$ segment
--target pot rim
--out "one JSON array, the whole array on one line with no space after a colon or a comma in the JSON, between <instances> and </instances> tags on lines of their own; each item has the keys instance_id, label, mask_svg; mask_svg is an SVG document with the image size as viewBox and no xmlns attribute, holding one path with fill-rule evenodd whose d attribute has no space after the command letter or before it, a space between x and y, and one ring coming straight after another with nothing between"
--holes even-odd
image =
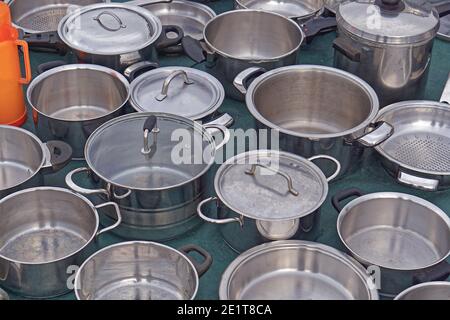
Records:
<instances>
[{"instance_id":1,"label":"pot rim","mask_svg":"<svg viewBox=\"0 0 450 320\"><path fill-rule=\"evenodd\" d=\"M444 281L428 281L430 282L419 283L421 284L414 285L404 290L397 295L394 299L395 300L403 300L404 297L408 294L418 289L425 287L431 287L442 286L449 287L449 292L450 290L450 282Z\"/></svg>"},{"instance_id":2,"label":"pot rim","mask_svg":"<svg viewBox=\"0 0 450 320\"><path fill-rule=\"evenodd\" d=\"M34 111L41 115L51 119L54 119L58 121L70 123L75 123L93 121L107 117L116 112L125 106L130 99L130 90L129 83L123 75L116 71L112 69L102 66L94 64L69 64L67 65L59 66L46 71L34 78L30 84L27 89L27 101ZM122 102L120 106L106 114L97 117L81 120L67 119L63 119L55 118L50 115L43 112L36 107L31 101L31 96L36 86L40 83L44 81L49 77L60 72L65 72L76 71L78 70L90 70L107 74L117 78L122 84L126 90L127 94L126 99Z\"/></svg>"},{"instance_id":3,"label":"pot rim","mask_svg":"<svg viewBox=\"0 0 450 320\"><path fill-rule=\"evenodd\" d=\"M318 9L314 10L314 11L307 14L305 14L301 16L297 15L294 15L284 16L290 19L306 19L311 18L320 13L323 12L325 3L325 1L321 0L319 1L322 2L322 6ZM249 9L243 2L242 4L242 0L235 0L235 3L239 6L243 8L248 10ZM271 12L275 12L273 11L268 11ZM302 2L300 1L299 1L297 2Z\"/></svg>"},{"instance_id":4,"label":"pot rim","mask_svg":"<svg viewBox=\"0 0 450 320\"><path fill-rule=\"evenodd\" d=\"M379 109L379 100L373 88L366 82L360 78L348 72L331 67L318 65L307 65L297 65L281 67L264 73L258 77L250 84L245 97L247 107L254 118L266 126L270 128L291 136L310 139L323 139L344 137L365 129L371 124L376 117ZM296 70L304 71L325 71L329 73L341 75L351 81L365 91L371 103L371 109L365 120L355 127L336 133L323 134L305 133L301 133L283 128L273 123L261 115L254 103L254 94L260 84L276 75Z\"/></svg>"},{"instance_id":5,"label":"pot rim","mask_svg":"<svg viewBox=\"0 0 450 320\"><path fill-rule=\"evenodd\" d=\"M22 265L36 265L41 266L56 263L65 260L78 254L89 245L90 245L96 236L99 228L99 216L97 210L93 204L84 196L80 194L74 192L68 189L57 187L35 187L16 192L5 197L0 200L0 205L1 205L8 200L18 195L26 193L32 193L38 191L43 191L60 192L68 194L77 197L86 203L90 207L91 211L94 215L96 221L95 225L95 229L93 233L87 242L82 246L75 251L64 256L60 258L48 261L42 262L31 262L21 261L9 258L0 253L0 258L5 260L9 262L16 263Z\"/></svg>"},{"instance_id":6,"label":"pot rim","mask_svg":"<svg viewBox=\"0 0 450 320\"><path fill-rule=\"evenodd\" d=\"M424 100L412 100L408 101L404 101L396 103L390 105L385 107L379 111L377 118L379 120L388 113L393 112L400 110L418 107L434 109L439 109L446 112L450 112L450 107L446 104L441 102ZM429 175L438 176L450 176L450 171L447 172L426 170L414 167L397 160L388 153L384 151L382 147L383 143L374 148L381 156L394 163L402 167L412 171ZM394 136L395 134L395 124L391 124L394 128Z\"/></svg>"},{"instance_id":7,"label":"pot rim","mask_svg":"<svg viewBox=\"0 0 450 320\"><path fill-rule=\"evenodd\" d=\"M176 4L186 6L186 7L198 9L200 11L207 14L212 18L213 18L217 15L213 9L206 5L198 2L187 1L183 0L173 0L170 2L152 3L152 0L149 0L149 3L143 3L138 5L143 7L154 5L166 6L170 7L171 4ZM155 16L157 16L156 13Z\"/></svg>"},{"instance_id":8,"label":"pot rim","mask_svg":"<svg viewBox=\"0 0 450 320\"><path fill-rule=\"evenodd\" d=\"M254 150L245 152L232 157L223 163L217 170L214 180L214 186L216 194L222 204L223 204L229 209L240 215L256 221L276 222L291 221L296 220L314 213L322 206L328 196L329 186L327 179L321 169L311 161L306 158L284 151L257 149L259 150ZM271 155L273 154L282 157L293 158L307 166L317 174L323 185L323 193L321 198L310 212L295 217L283 218L261 219L247 213L244 213L239 210L232 204L225 200L219 186L223 174L229 165L236 165L236 159L256 155Z\"/></svg>"},{"instance_id":9,"label":"pot rim","mask_svg":"<svg viewBox=\"0 0 450 320\"><path fill-rule=\"evenodd\" d=\"M190 298L190 301L194 299L198 292L199 284L199 276L197 271L194 265L187 256L187 255L178 250L167 245L151 241L141 241L138 240L134 241L128 241L116 243L103 248L97 251L87 258L82 264L77 271L75 276L74 285L74 290L77 300L85 300L80 298L79 291L82 290L82 284L80 278L81 273L85 266L97 256L101 253L107 251L113 250L117 247L123 247L136 244L149 246L153 246L161 248L171 251L181 256L190 266L195 276L195 283L196 281L195 289L193 293Z\"/></svg>"},{"instance_id":10,"label":"pot rim","mask_svg":"<svg viewBox=\"0 0 450 320\"><path fill-rule=\"evenodd\" d=\"M255 256L263 254L269 251L274 251L280 248L293 247L297 247L319 251L320 253L335 257L343 263L350 267L366 286L366 292L370 300L379 300L378 290L375 287L371 288L370 285L371 280L367 273L365 268L354 258L332 247L319 243L302 240L281 240L279 241L273 241L256 246L242 253L232 261L222 275L219 288L219 294L220 300L230 300L228 292L230 282L242 264L253 259Z\"/></svg>"},{"instance_id":11,"label":"pot rim","mask_svg":"<svg viewBox=\"0 0 450 320\"><path fill-rule=\"evenodd\" d=\"M350 253L359 261L364 265L375 265L387 270L404 271L413 271L420 270L435 266L445 260L450 254L450 247L447 253L443 255L440 259L427 265L416 268L394 268L378 264L373 261L369 261L359 255L360 254L355 253L345 240L341 232L341 227L346 216L347 216L351 209L363 202L375 199L395 199L403 201L405 200L413 202L429 209L439 216L447 225L450 231L450 218L446 215L444 211L432 203L416 196L404 193L396 192L376 192L374 193L367 194L353 200L346 205L340 212L337 219L337 232L341 241Z\"/></svg>"},{"instance_id":12,"label":"pot rim","mask_svg":"<svg viewBox=\"0 0 450 320\"><path fill-rule=\"evenodd\" d=\"M0 188L0 191L3 191L11 189L19 186L35 177L41 170L44 166L46 159L46 154L45 150L43 146L43 143L36 135L29 131L19 127L4 125L0 125L0 129L14 130L19 131L27 135L39 145L41 149L42 154L41 157L41 162L39 166L35 172L29 177L25 180L7 188L3 189ZM1 199L0 198L0 203L3 199L5 198Z\"/></svg>"},{"instance_id":13,"label":"pot rim","mask_svg":"<svg viewBox=\"0 0 450 320\"><path fill-rule=\"evenodd\" d=\"M100 56L110 56L117 57L121 55L130 53L142 50L154 44L160 36L162 32L162 24L159 18L149 11L144 9L139 6L127 4L128 3L108 2L104 3L102 2L82 7L65 16L59 23L57 31L59 37L70 49L89 54ZM124 49L124 51L116 52L113 53L101 52L84 48L79 45L75 45L68 40L65 36L64 27L68 20L74 17L92 9L101 8L101 7L110 8L123 8L132 10L136 13L145 17L148 23L152 25L154 32L146 42L136 48L130 49Z\"/></svg>"},{"instance_id":14,"label":"pot rim","mask_svg":"<svg viewBox=\"0 0 450 320\"><path fill-rule=\"evenodd\" d=\"M180 116L164 113L141 112L139 113L133 113L124 115L110 120L98 127L89 137L85 145L85 160L89 169L91 170L104 181L112 185L125 189L137 191L160 191L174 189L185 185L201 177L206 174L215 162L215 157L217 153L215 141L211 135L204 126L193 120ZM142 117L153 115L157 117L164 117L179 121L192 124L192 128L199 134L202 134L204 138L208 141L212 148L211 149L212 153L211 160L200 173L190 179L180 183L166 187L150 188L140 188L128 186L111 181L98 172L95 166L93 166L89 155L89 149L92 142L100 132L109 127L113 126L117 123L123 120Z\"/></svg>"},{"instance_id":15,"label":"pot rim","mask_svg":"<svg viewBox=\"0 0 450 320\"><path fill-rule=\"evenodd\" d=\"M218 15L212 19L208 21L203 30L203 38L207 46L212 49L213 52L218 54L224 57L229 58L236 60L249 62L256 63L269 62L281 59L286 57L296 52L300 47L303 43L306 37L304 32L297 23L290 19L280 14L272 12L262 10L250 9L241 9L228 11ZM300 40L296 47L284 54L265 59L247 59L233 56L222 51L217 49L214 45L211 44L206 36L206 32L208 28L211 23L215 22L215 20L227 15L243 13L250 13L255 12L269 15L273 15L286 20L294 26L299 31L300 35Z\"/></svg>"}]
</instances>

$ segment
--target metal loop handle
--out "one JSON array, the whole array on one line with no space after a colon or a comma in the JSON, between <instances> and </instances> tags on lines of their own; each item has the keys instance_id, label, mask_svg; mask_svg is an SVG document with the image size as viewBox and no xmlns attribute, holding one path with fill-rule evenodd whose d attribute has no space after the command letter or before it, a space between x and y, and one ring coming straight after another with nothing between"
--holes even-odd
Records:
<instances>
[{"instance_id":1,"label":"metal loop handle","mask_svg":"<svg viewBox=\"0 0 450 320\"><path fill-rule=\"evenodd\" d=\"M162 101L167 98L168 94L169 86L170 84L173 80L174 79L179 76L183 76L184 82L186 85L190 85L195 83L193 81L189 79L187 73L183 70L179 70L172 72L164 81L161 93L157 96L154 98L158 101Z\"/></svg>"},{"instance_id":2,"label":"metal loop handle","mask_svg":"<svg viewBox=\"0 0 450 320\"><path fill-rule=\"evenodd\" d=\"M95 206L96 209L100 209L109 206L113 206L115 210L117 216L117 220L116 223L97 232L96 237L97 237L104 233L112 230L116 228L120 225L122 221L122 217L121 215L119 206L116 203L112 202L109 202L105 203Z\"/></svg>"},{"instance_id":3,"label":"metal loop handle","mask_svg":"<svg viewBox=\"0 0 450 320\"><path fill-rule=\"evenodd\" d=\"M109 192L105 189L91 189L83 188L79 186L74 182L73 177L76 174L83 172L89 172L90 170L89 168L83 167L82 168L78 168L68 173L65 179L65 181L68 187L72 190L81 194L89 195L98 194L103 194L107 196L109 199L110 195Z\"/></svg>"},{"instance_id":4,"label":"metal loop handle","mask_svg":"<svg viewBox=\"0 0 450 320\"><path fill-rule=\"evenodd\" d=\"M205 124L203 127L206 129L217 129L221 131L223 135L223 139L221 143L217 145L216 146L216 151L220 150L223 147L228 143L231 137L231 134L227 127L224 126L219 124L215 124L209 123L211 124Z\"/></svg>"},{"instance_id":5,"label":"metal loop handle","mask_svg":"<svg viewBox=\"0 0 450 320\"><path fill-rule=\"evenodd\" d=\"M201 219L207 222L217 224L225 224L237 222L239 223L242 228L243 225L243 218L242 216L233 218L221 219L215 219L207 217L202 211L202 207L207 203L213 201L218 201L218 197L211 197L204 200L199 203L197 209L197 213Z\"/></svg>"},{"instance_id":6,"label":"metal loop handle","mask_svg":"<svg viewBox=\"0 0 450 320\"><path fill-rule=\"evenodd\" d=\"M96 21L106 30L111 31L113 32L118 31L122 28L126 28L127 27L122 21L118 15L113 12L109 11L104 11L98 14L98 16L93 18ZM119 24L119 26L117 28L113 28L109 27L102 22L100 18L104 15L108 15L114 18Z\"/></svg>"},{"instance_id":7,"label":"metal loop handle","mask_svg":"<svg viewBox=\"0 0 450 320\"><path fill-rule=\"evenodd\" d=\"M286 173L283 172L279 170L274 169L268 166L264 165L260 163L255 163L257 164L253 164L251 169L250 170L246 170L245 173L249 175L255 175L256 171L256 167L258 166L262 168L266 169L281 176L285 178L287 182L289 192L295 196L299 196L299 192L294 189L293 186L293 181L291 177Z\"/></svg>"},{"instance_id":8,"label":"metal loop handle","mask_svg":"<svg viewBox=\"0 0 450 320\"><path fill-rule=\"evenodd\" d=\"M328 182L332 180L337 177L340 173L341 169L341 165L339 161L333 157L326 155L316 155L318 156L314 156L308 159L309 161L313 161L319 159L326 159L331 161L335 163L336 165L336 169L335 173L328 177L327 176L327 180Z\"/></svg>"}]
</instances>

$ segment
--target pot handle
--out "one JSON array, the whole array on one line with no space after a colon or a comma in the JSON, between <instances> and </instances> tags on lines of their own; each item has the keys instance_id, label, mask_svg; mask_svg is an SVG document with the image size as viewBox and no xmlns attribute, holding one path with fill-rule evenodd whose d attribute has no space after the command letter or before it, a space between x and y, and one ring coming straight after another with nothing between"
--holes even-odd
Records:
<instances>
[{"instance_id":1,"label":"pot handle","mask_svg":"<svg viewBox=\"0 0 450 320\"><path fill-rule=\"evenodd\" d=\"M53 61L52 61L40 64L37 66L38 74L41 74L47 71L60 66L67 65L67 62L62 60L55 60Z\"/></svg>"},{"instance_id":2,"label":"pot handle","mask_svg":"<svg viewBox=\"0 0 450 320\"><path fill-rule=\"evenodd\" d=\"M426 269L422 271L418 272L413 275L413 284L417 284L425 282L436 281L445 281L450 275L450 265L447 261L442 261L442 262L432 267Z\"/></svg>"},{"instance_id":3,"label":"pot handle","mask_svg":"<svg viewBox=\"0 0 450 320\"><path fill-rule=\"evenodd\" d=\"M129 82L131 82L140 75L146 72L159 68L159 64L157 62L147 61L143 61L136 63L126 68L124 72L124 76L128 79Z\"/></svg>"},{"instance_id":4,"label":"pot handle","mask_svg":"<svg viewBox=\"0 0 450 320\"><path fill-rule=\"evenodd\" d=\"M350 43L350 42L347 38L339 37L333 41L333 48L345 56L350 60L354 62L360 62L361 58L361 53L359 49Z\"/></svg>"},{"instance_id":5,"label":"pot handle","mask_svg":"<svg viewBox=\"0 0 450 320\"><path fill-rule=\"evenodd\" d=\"M229 127L234 123L234 119L233 118L230 114L226 113L219 117L207 123L204 124L207 125L220 125L224 126L228 128Z\"/></svg>"},{"instance_id":6,"label":"pot handle","mask_svg":"<svg viewBox=\"0 0 450 320\"><path fill-rule=\"evenodd\" d=\"M91 170L90 169L86 167L82 167L73 170L66 175L65 181L68 187L72 190L78 193L87 195L102 194L106 195L109 199L110 195L109 192L105 189L89 189L78 186L74 181L73 178L74 175L83 172L88 172Z\"/></svg>"},{"instance_id":7,"label":"pot handle","mask_svg":"<svg viewBox=\"0 0 450 320\"><path fill-rule=\"evenodd\" d=\"M439 180L435 179L432 179L421 177L416 176L409 173L406 173L400 170L399 170L397 175L397 179L399 183L426 191L436 191L438 188L439 184Z\"/></svg>"},{"instance_id":8,"label":"pot handle","mask_svg":"<svg viewBox=\"0 0 450 320\"><path fill-rule=\"evenodd\" d=\"M207 57L203 48L200 41L193 38L189 36L184 36L181 42L185 53L188 57L197 63L197 64L206 61Z\"/></svg>"},{"instance_id":9,"label":"pot handle","mask_svg":"<svg viewBox=\"0 0 450 320\"><path fill-rule=\"evenodd\" d=\"M155 4L162 3L170 3L174 0L134 0L126 2L127 5L143 6Z\"/></svg>"},{"instance_id":10,"label":"pot handle","mask_svg":"<svg viewBox=\"0 0 450 320\"><path fill-rule=\"evenodd\" d=\"M373 130L356 139L359 143L365 147L375 147L382 143L394 134L394 127L390 124L384 121L379 121L374 124L372 124Z\"/></svg>"},{"instance_id":11,"label":"pot handle","mask_svg":"<svg viewBox=\"0 0 450 320\"><path fill-rule=\"evenodd\" d=\"M450 75L449 73L449 77L446 83L442 94L440 100L441 103L445 103L450 104Z\"/></svg>"},{"instance_id":12,"label":"pot handle","mask_svg":"<svg viewBox=\"0 0 450 320\"><path fill-rule=\"evenodd\" d=\"M195 83L191 80L190 80L185 70L177 70L173 72L164 80L164 82L162 88L161 93L156 96L155 99L160 102L167 98L170 84L176 77L178 77L182 76L184 81L184 84L189 85L193 84Z\"/></svg>"},{"instance_id":13,"label":"pot handle","mask_svg":"<svg viewBox=\"0 0 450 320\"><path fill-rule=\"evenodd\" d=\"M51 53L55 53L63 56L68 53L68 48L60 39L56 31L51 31L49 32L43 32L35 34L24 34L22 38L28 43L30 50L37 52Z\"/></svg>"},{"instance_id":14,"label":"pot handle","mask_svg":"<svg viewBox=\"0 0 450 320\"><path fill-rule=\"evenodd\" d=\"M96 209L100 209L109 206L113 206L115 210L117 218L117 222L112 225L108 227L103 228L103 229L97 232L96 237L98 237L102 234L106 232L108 232L116 228L121 224L122 220L122 218L119 206L116 203L112 202L108 202L106 203L105 203L95 206Z\"/></svg>"},{"instance_id":15,"label":"pot handle","mask_svg":"<svg viewBox=\"0 0 450 320\"><path fill-rule=\"evenodd\" d=\"M184 32L182 28L178 26L174 25L166 25L162 27L161 37L157 40L155 47L156 46L157 51L158 50L163 50L170 47L174 46L179 45L184 37ZM170 38L167 36L169 33L173 33L177 34L175 38Z\"/></svg>"},{"instance_id":16,"label":"pot handle","mask_svg":"<svg viewBox=\"0 0 450 320\"><path fill-rule=\"evenodd\" d=\"M195 268L200 278L203 275L208 271L211 266L213 262L213 258L211 254L201 247L197 245L192 244L188 244L181 247L179 250L180 251L185 254L187 258L191 261ZM195 259L188 255L192 252L197 253L202 256L204 260L200 263Z\"/></svg>"},{"instance_id":17,"label":"pot handle","mask_svg":"<svg viewBox=\"0 0 450 320\"><path fill-rule=\"evenodd\" d=\"M62 141L52 140L54 141L49 141L44 144L45 148L47 149L45 155L46 159L45 163L43 167L44 173L53 173L58 171L65 167L72 159L72 147L68 144Z\"/></svg>"},{"instance_id":18,"label":"pot handle","mask_svg":"<svg viewBox=\"0 0 450 320\"><path fill-rule=\"evenodd\" d=\"M218 130L222 133L223 137L223 138L222 142L217 145L216 146L216 151L217 151L224 147L229 141L231 137L231 134L227 127L224 126L219 124L214 124L209 123L204 125L204 127L212 136L216 131L214 130Z\"/></svg>"},{"instance_id":19,"label":"pot handle","mask_svg":"<svg viewBox=\"0 0 450 320\"><path fill-rule=\"evenodd\" d=\"M200 202L197 208L197 212L200 218L205 221L210 223L217 224L225 224L237 222L239 223L242 228L243 226L243 217L230 218L224 219L215 219L208 217L202 212L202 208L206 203L214 201L218 204L218 198L216 197L210 197Z\"/></svg>"},{"instance_id":20,"label":"pot handle","mask_svg":"<svg viewBox=\"0 0 450 320\"><path fill-rule=\"evenodd\" d=\"M252 166L250 170L246 170L245 173L246 174L255 176L257 167L260 167L279 175L286 179L288 188L288 190L292 195L297 196L299 195L299 192L294 189L293 185L293 181L291 177L286 173L282 171L274 169L268 166L264 165L260 163L254 163L256 164L252 164Z\"/></svg>"},{"instance_id":21,"label":"pot handle","mask_svg":"<svg viewBox=\"0 0 450 320\"><path fill-rule=\"evenodd\" d=\"M337 22L335 17L326 17L320 16L310 20L303 24L302 28L305 34L306 38L306 42L309 43L318 35L333 31L337 28Z\"/></svg>"},{"instance_id":22,"label":"pot handle","mask_svg":"<svg viewBox=\"0 0 450 320\"><path fill-rule=\"evenodd\" d=\"M238 74L235 78L233 82L234 87L240 92L244 95L246 95L248 87L251 82L252 81L267 71L263 68L257 67L251 67L244 70Z\"/></svg>"},{"instance_id":23,"label":"pot handle","mask_svg":"<svg viewBox=\"0 0 450 320\"><path fill-rule=\"evenodd\" d=\"M364 195L364 194L360 189L354 188L349 188L351 189L347 189L339 191L332 197L332 204L335 209L338 213L340 213L344 207L342 205L341 207L341 202L352 197L360 197Z\"/></svg>"},{"instance_id":24,"label":"pot handle","mask_svg":"<svg viewBox=\"0 0 450 320\"><path fill-rule=\"evenodd\" d=\"M309 161L313 161L319 159L326 159L331 161L335 163L336 165L336 170L331 176L327 177L327 181L329 182L334 179L340 174L341 170L341 165L339 161L333 157L326 155L316 155L318 156L314 156L308 159Z\"/></svg>"}]
</instances>

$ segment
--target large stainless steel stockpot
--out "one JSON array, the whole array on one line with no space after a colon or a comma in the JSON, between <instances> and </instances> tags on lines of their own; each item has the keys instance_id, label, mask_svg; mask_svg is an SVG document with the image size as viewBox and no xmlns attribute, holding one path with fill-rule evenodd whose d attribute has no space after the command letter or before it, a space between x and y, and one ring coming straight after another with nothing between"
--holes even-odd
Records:
<instances>
[{"instance_id":1,"label":"large stainless steel stockpot","mask_svg":"<svg viewBox=\"0 0 450 320\"><path fill-rule=\"evenodd\" d=\"M219 292L220 299L225 300L372 300L378 300L377 291L372 279L368 275L365 269L355 260L349 256L335 249L325 245L306 241L287 240L268 243L253 248L243 253L231 263L222 276Z\"/></svg>"},{"instance_id":2,"label":"large stainless steel stockpot","mask_svg":"<svg viewBox=\"0 0 450 320\"><path fill-rule=\"evenodd\" d=\"M405 290L395 297L395 300L450 300L450 282L436 281L434 282L429 282L416 285L409 288Z\"/></svg>"},{"instance_id":3,"label":"large stainless steel stockpot","mask_svg":"<svg viewBox=\"0 0 450 320\"><path fill-rule=\"evenodd\" d=\"M235 99L243 100L242 94L233 87L232 83L237 74L246 69L253 66L258 66L268 70L296 63L300 47L304 40L304 34L300 27L293 21L279 14L258 10L235 10L221 14L209 21L204 30L204 39L207 49L206 58L203 54L199 43L191 43L192 47L184 43L185 52L197 62L206 59L208 70L224 85L227 95Z\"/></svg>"},{"instance_id":4,"label":"large stainless steel stockpot","mask_svg":"<svg viewBox=\"0 0 450 320\"><path fill-rule=\"evenodd\" d=\"M160 240L173 237L189 230L186 223L196 218L196 207L203 198L211 167L214 163L216 154L229 140L231 134L223 125L209 124L202 125L184 117L161 113L134 113L111 120L100 127L90 136L86 144L86 160L88 167L75 169L67 175L66 182L71 189L83 194L100 196L101 199L109 199L119 204L124 222L115 232L126 238ZM82 188L73 180L73 176L82 172L90 172L90 183L95 187L94 189ZM224 137L220 143L216 142L213 136L213 131L221 131ZM106 211L105 219L115 217ZM175 235L170 229L177 228Z\"/></svg>"},{"instance_id":5,"label":"large stainless steel stockpot","mask_svg":"<svg viewBox=\"0 0 450 320\"><path fill-rule=\"evenodd\" d=\"M317 230L321 206L327 197L328 191L328 182L337 176L340 170L340 163L330 156L317 156L307 159L289 153L270 150L258 150L240 154L227 160L218 170L215 177L214 185L217 196L206 199L199 204L197 210L200 217L207 222L221 225L220 230L225 241L234 251L241 252L261 243L274 240L299 239L315 240L318 235ZM335 173L327 179L322 172L312 161L319 159L325 159L334 163L336 167ZM205 207L208 202L216 202L217 218L213 218L205 214Z\"/></svg>"},{"instance_id":6,"label":"large stainless steel stockpot","mask_svg":"<svg viewBox=\"0 0 450 320\"><path fill-rule=\"evenodd\" d=\"M182 247L179 251L167 246L158 243L133 241L135 242L125 242L109 246L97 252L85 261L78 271L75 280L75 292L77 299L82 300L191 300L195 298L199 284L199 278L208 270L212 263L212 256L203 249L195 245L189 245ZM205 260L201 263L187 256L190 252L200 254Z\"/></svg>"},{"instance_id":7,"label":"large stainless steel stockpot","mask_svg":"<svg viewBox=\"0 0 450 320\"><path fill-rule=\"evenodd\" d=\"M370 266L379 268L378 281L381 287L380 291L383 295L393 297L415 283L435 280L446 279L450 274L450 265L444 261L450 254L450 219L441 209L429 202L417 197L408 194L389 192L381 192L364 195L357 188L338 192L332 200L334 206L340 213L336 223L339 236L342 242L352 255L366 267ZM341 202L354 196L358 197L342 208Z\"/></svg>"},{"instance_id":8,"label":"large stainless steel stockpot","mask_svg":"<svg viewBox=\"0 0 450 320\"><path fill-rule=\"evenodd\" d=\"M50 141L43 143L33 134L23 129L11 126L0 125L0 199L5 196L20 190L31 187L36 187L44 184L44 175L55 172L63 168L70 160L72 156L72 151L69 145L60 141Z\"/></svg>"},{"instance_id":9,"label":"large stainless steel stockpot","mask_svg":"<svg viewBox=\"0 0 450 320\"><path fill-rule=\"evenodd\" d=\"M389 139L375 148L379 154L383 165L390 174L400 183L412 187L428 191L442 190L450 187L450 108L448 104L450 100L450 77L439 102L432 101L405 101L393 104L381 110L378 116L378 121L386 121L392 124L395 129L394 135Z\"/></svg>"},{"instance_id":10,"label":"large stainless steel stockpot","mask_svg":"<svg viewBox=\"0 0 450 320\"><path fill-rule=\"evenodd\" d=\"M335 55L335 66L359 76L370 84L378 94L381 107L403 100L422 99L425 90L431 58L433 42L439 27L439 15L432 5L426 1L416 0L370 0L368 1L345 1L339 5L336 15L338 26L338 38L334 41Z\"/></svg>"},{"instance_id":11,"label":"large stainless steel stockpot","mask_svg":"<svg viewBox=\"0 0 450 320\"><path fill-rule=\"evenodd\" d=\"M312 65L303 65L279 68L265 73L261 68L250 68L244 71L235 79L234 84L246 97L247 108L256 120L256 127L260 129L269 129L279 133L279 141L261 141L259 142L272 146L277 142L280 149L306 157L310 157L318 154L325 154L336 158L342 165L341 176L347 173L352 169L357 167L365 147L374 147L388 138L393 132L392 126L385 122L374 122L379 108L377 95L367 83L356 76L344 71L329 67ZM254 81L248 86L249 80L255 77ZM319 165L327 173L325 166Z\"/></svg>"},{"instance_id":12,"label":"large stainless steel stockpot","mask_svg":"<svg viewBox=\"0 0 450 320\"><path fill-rule=\"evenodd\" d=\"M35 78L28 88L27 93L28 104L33 108L33 118L38 136L43 140L58 139L66 142L72 147L74 159L83 159L85 142L94 130L102 124L115 117L122 114L130 96L128 81L119 73L111 69L97 65L79 64L73 64L56 67L45 72Z\"/></svg>"},{"instance_id":13,"label":"large stainless steel stockpot","mask_svg":"<svg viewBox=\"0 0 450 320\"><path fill-rule=\"evenodd\" d=\"M25 190L9 195L0 201L0 215L2 222L0 229L0 285L20 295L28 297L41 298L51 297L63 294L71 290L73 285L70 281L71 269L80 265L95 248L95 240L99 235L116 227L121 221L120 211L117 205L111 202L95 206L87 199L68 190L60 188L40 187ZM114 207L116 214L116 223L99 231L99 218L97 210L107 206Z\"/></svg>"}]
</instances>

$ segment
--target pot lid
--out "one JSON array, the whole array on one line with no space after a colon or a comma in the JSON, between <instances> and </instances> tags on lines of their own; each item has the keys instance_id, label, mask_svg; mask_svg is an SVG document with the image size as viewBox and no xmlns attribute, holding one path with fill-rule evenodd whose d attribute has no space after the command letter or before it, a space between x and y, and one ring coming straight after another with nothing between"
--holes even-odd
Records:
<instances>
[{"instance_id":1,"label":"pot lid","mask_svg":"<svg viewBox=\"0 0 450 320\"><path fill-rule=\"evenodd\" d=\"M155 69L144 74L135 79L131 84L131 105L139 112L161 112L179 115L194 120L198 120L212 113L218 109L222 103L225 95L223 86L217 79L205 72L191 68L179 67L165 67Z\"/></svg>"},{"instance_id":2,"label":"pot lid","mask_svg":"<svg viewBox=\"0 0 450 320\"><path fill-rule=\"evenodd\" d=\"M70 47L86 52L96 54L121 54L136 51L146 47L158 39L161 33L161 23L158 18L149 12L137 6L107 3L108 4L96 4L84 7L65 17L61 22L58 29L59 36Z\"/></svg>"},{"instance_id":3,"label":"pot lid","mask_svg":"<svg viewBox=\"0 0 450 320\"><path fill-rule=\"evenodd\" d=\"M351 34L366 40L382 43L398 44L413 43L431 39L436 35L439 24L439 16L437 12L431 4L423 0L359 0L355 1L346 1L340 4L337 13L337 24Z\"/></svg>"},{"instance_id":4,"label":"pot lid","mask_svg":"<svg viewBox=\"0 0 450 320\"><path fill-rule=\"evenodd\" d=\"M268 11L280 14L288 18L306 18L312 16L316 14L322 10L324 6L324 2L321 0L253 0L236 0L243 8L250 9L263 10Z\"/></svg>"},{"instance_id":5,"label":"pot lid","mask_svg":"<svg viewBox=\"0 0 450 320\"><path fill-rule=\"evenodd\" d=\"M288 220L303 217L313 212L321 206L327 196L328 190L327 180L321 170L312 162L304 158L289 153L272 150L258 150L240 154L228 160L218 169L215 179L215 190L222 203L234 211L247 217L259 220L272 221Z\"/></svg>"}]
</instances>

